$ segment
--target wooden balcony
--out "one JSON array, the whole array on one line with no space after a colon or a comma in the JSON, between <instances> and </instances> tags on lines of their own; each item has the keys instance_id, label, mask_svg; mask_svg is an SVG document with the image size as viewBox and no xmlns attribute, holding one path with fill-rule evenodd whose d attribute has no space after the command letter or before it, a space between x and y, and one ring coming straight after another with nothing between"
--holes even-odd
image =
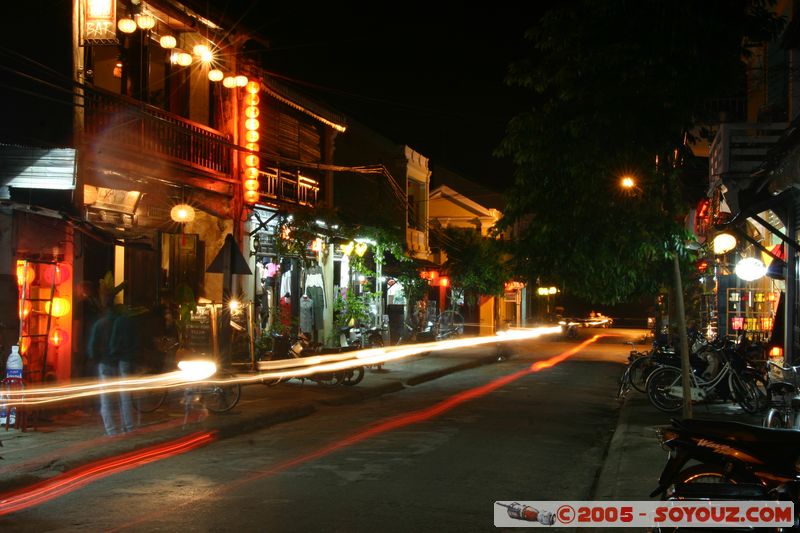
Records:
<instances>
[{"instance_id":1,"label":"wooden balcony","mask_svg":"<svg viewBox=\"0 0 800 533\"><path fill-rule=\"evenodd\" d=\"M778 141L789 123L722 123L719 127L710 149L709 158L709 177L712 182L721 178L747 177L764 162L767 154Z\"/></svg>"},{"instance_id":2,"label":"wooden balcony","mask_svg":"<svg viewBox=\"0 0 800 533\"><path fill-rule=\"evenodd\" d=\"M275 167L269 167L261 170L259 178L260 186L260 194L267 199L278 201L294 203L306 206L315 206L318 200L319 190L319 185L316 180L303 175L296 171L283 170Z\"/></svg>"},{"instance_id":3,"label":"wooden balcony","mask_svg":"<svg viewBox=\"0 0 800 533\"><path fill-rule=\"evenodd\" d=\"M178 165L218 175L230 176L232 163L232 151L227 136L216 130L147 104L98 89L86 89L84 94L85 110L85 133L93 139L117 148L134 152L138 157L147 158L158 156Z\"/></svg>"}]
</instances>

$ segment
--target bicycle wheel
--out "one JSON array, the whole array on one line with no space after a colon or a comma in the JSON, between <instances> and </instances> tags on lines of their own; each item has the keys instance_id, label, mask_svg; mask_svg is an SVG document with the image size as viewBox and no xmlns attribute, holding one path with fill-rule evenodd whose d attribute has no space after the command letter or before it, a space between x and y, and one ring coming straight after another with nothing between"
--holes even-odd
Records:
<instances>
[{"instance_id":1,"label":"bicycle wheel","mask_svg":"<svg viewBox=\"0 0 800 533\"><path fill-rule=\"evenodd\" d=\"M205 405L208 410L215 413L223 413L229 411L238 404L241 396L241 384L234 382L233 383L215 384L211 385L208 389L203 388L203 396ZM227 372L218 374L218 378L223 379L227 379L234 376L230 373Z\"/></svg>"},{"instance_id":2,"label":"bicycle wheel","mask_svg":"<svg viewBox=\"0 0 800 533\"><path fill-rule=\"evenodd\" d=\"M753 379L740 376L735 372L731 372L729 376L729 380L728 384L734 400L744 411L751 414L756 413L759 409L759 397L757 389Z\"/></svg>"},{"instance_id":3,"label":"bicycle wheel","mask_svg":"<svg viewBox=\"0 0 800 533\"><path fill-rule=\"evenodd\" d=\"M630 374L629 379L633 388L642 393L646 393L646 385L647 379L650 374L656 367L650 356L643 356L637 358L629 364Z\"/></svg>"},{"instance_id":4,"label":"bicycle wheel","mask_svg":"<svg viewBox=\"0 0 800 533\"><path fill-rule=\"evenodd\" d=\"M765 416L763 423L763 426L769 428L787 428L787 424L785 423L783 414L779 409L775 408L770 408Z\"/></svg>"},{"instance_id":5,"label":"bicycle wheel","mask_svg":"<svg viewBox=\"0 0 800 533\"><path fill-rule=\"evenodd\" d=\"M648 397L653 405L658 409L664 412L675 412L680 411L683 405L682 388L681 384L682 378L680 369L673 367L665 366L653 371L650 375L647 381L647 391Z\"/></svg>"},{"instance_id":6,"label":"bicycle wheel","mask_svg":"<svg viewBox=\"0 0 800 533\"><path fill-rule=\"evenodd\" d=\"M617 399L623 399L631 387L630 377L631 365L628 365L620 378L620 382L618 390Z\"/></svg>"},{"instance_id":7,"label":"bicycle wheel","mask_svg":"<svg viewBox=\"0 0 800 533\"><path fill-rule=\"evenodd\" d=\"M166 389L145 389L147 390L134 391L131 393L133 406L139 413L150 413L155 411L164 404L168 393Z\"/></svg>"}]
</instances>

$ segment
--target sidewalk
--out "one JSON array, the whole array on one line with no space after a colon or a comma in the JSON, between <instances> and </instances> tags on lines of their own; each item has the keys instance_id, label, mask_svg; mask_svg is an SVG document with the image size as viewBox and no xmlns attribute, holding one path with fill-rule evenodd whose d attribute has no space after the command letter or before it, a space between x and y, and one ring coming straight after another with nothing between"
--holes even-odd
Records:
<instances>
[{"instance_id":1,"label":"sidewalk","mask_svg":"<svg viewBox=\"0 0 800 533\"><path fill-rule=\"evenodd\" d=\"M82 402L83 407L76 407L38 422L37 426L26 431L0 429L0 493L41 481L77 467L176 439L200 431L215 431L217 439L225 439L312 414L321 406L347 404L394 392L456 372L496 362L497 355L495 346L486 345L457 351L437 352L407 360L385 364L381 370L367 369L363 380L357 387L323 386L307 381L303 384L296 380L270 387L260 384L243 384L241 401L231 412L220 415L192 412L196 416L203 415L201 419L185 424L185 410L178 402L180 394L172 395L167 404L154 413L139 415L139 428L131 434L115 437L105 436L96 398Z\"/></svg>"},{"instance_id":2,"label":"sidewalk","mask_svg":"<svg viewBox=\"0 0 800 533\"><path fill-rule=\"evenodd\" d=\"M649 494L656 488L658 479L667 460L667 452L661 448L656 432L656 426L669 424L671 418L681 418L681 412L670 415L659 411L651 405L645 394L631 390L621 405L618 425L610 442L607 455L595 488L592 499L602 501L635 501L650 500ZM693 417L699 419L726 420L761 425L762 414L748 414L732 403L693 406Z\"/></svg>"}]
</instances>

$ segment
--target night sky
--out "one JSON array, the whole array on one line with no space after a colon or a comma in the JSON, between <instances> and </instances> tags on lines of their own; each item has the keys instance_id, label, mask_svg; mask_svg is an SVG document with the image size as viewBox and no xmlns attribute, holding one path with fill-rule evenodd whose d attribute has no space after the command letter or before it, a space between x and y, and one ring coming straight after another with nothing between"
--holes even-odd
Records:
<instances>
[{"instance_id":1,"label":"night sky","mask_svg":"<svg viewBox=\"0 0 800 533\"><path fill-rule=\"evenodd\" d=\"M523 37L525 29L534 24L543 8L541 3L526 7L510 2L483 3L480 8L438 4L378 3L361 8L349 6L318 4L303 10L293 3L290 7L240 0L220 1L229 14L247 12L241 22L270 40L270 46L262 55L265 68L296 88L303 89L399 143L407 144L436 163L443 164L468 178L501 190L510 182L512 168L509 162L496 159L492 153L502 138L508 120L524 106L520 91L505 86L503 81L509 62L523 54L527 46Z\"/></svg>"}]
</instances>

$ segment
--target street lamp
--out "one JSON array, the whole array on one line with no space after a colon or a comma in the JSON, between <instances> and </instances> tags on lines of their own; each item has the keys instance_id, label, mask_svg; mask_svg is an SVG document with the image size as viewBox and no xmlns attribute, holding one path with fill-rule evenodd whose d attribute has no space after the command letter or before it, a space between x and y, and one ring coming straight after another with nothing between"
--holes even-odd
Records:
<instances>
[{"instance_id":1,"label":"street lamp","mask_svg":"<svg viewBox=\"0 0 800 533\"><path fill-rule=\"evenodd\" d=\"M631 190L635 188L636 184L635 180L632 176L626 175L621 178L620 183L621 187L627 190Z\"/></svg>"}]
</instances>

